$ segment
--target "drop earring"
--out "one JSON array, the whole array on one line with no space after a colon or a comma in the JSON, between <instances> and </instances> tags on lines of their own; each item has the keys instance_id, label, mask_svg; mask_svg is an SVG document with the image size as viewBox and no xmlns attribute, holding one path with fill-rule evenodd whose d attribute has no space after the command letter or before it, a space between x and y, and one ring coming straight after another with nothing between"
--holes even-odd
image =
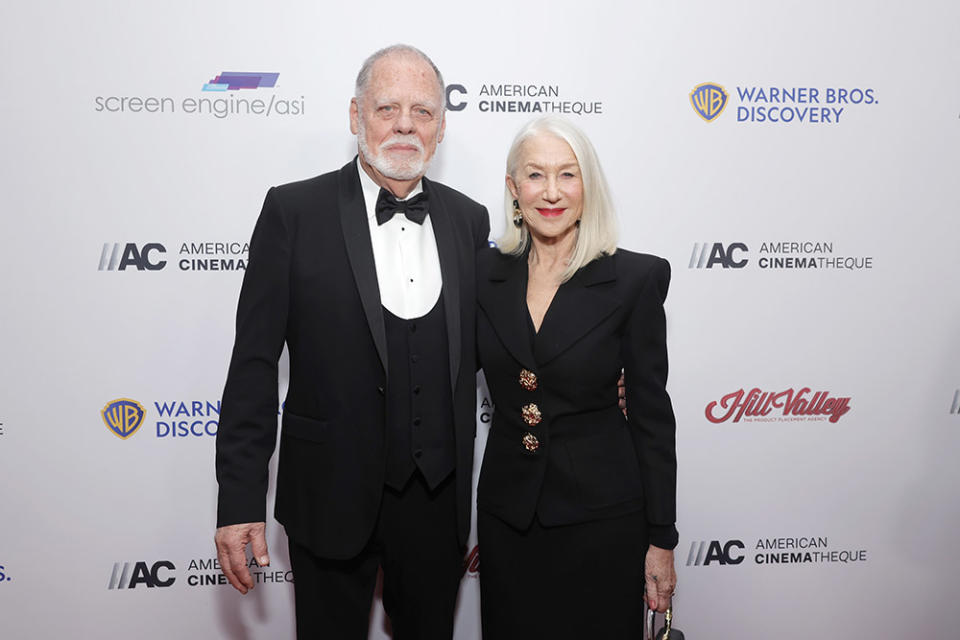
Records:
<instances>
[{"instance_id":1,"label":"drop earring","mask_svg":"<svg viewBox=\"0 0 960 640\"><path fill-rule=\"evenodd\" d=\"M518 228L522 227L523 220L523 216L519 206L518 200L515 199L513 202L514 213L513 220L513 224Z\"/></svg>"}]
</instances>

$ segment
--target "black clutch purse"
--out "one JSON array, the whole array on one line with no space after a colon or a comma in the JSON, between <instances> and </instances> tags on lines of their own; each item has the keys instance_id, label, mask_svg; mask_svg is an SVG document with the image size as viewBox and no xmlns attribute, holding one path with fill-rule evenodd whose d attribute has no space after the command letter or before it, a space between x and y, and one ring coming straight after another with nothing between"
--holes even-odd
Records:
<instances>
[{"instance_id":1,"label":"black clutch purse","mask_svg":"<svg viewBox=\"0 0 960 640\"><path fill-rule=\"evenodd\" d=\"M655 634L656 622L656 610L647 609L646 628L645 640L684 640L684 633L678 629L672 627L672 604L666 611L663 616L664 620L664 625Z\"/></svg>"}]
</instances>

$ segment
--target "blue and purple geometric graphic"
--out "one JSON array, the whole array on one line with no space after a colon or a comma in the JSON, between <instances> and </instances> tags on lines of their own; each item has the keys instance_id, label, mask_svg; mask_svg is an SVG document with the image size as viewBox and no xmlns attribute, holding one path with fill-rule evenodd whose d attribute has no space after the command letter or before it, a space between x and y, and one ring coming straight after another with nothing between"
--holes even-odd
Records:
<instances>
[{"instance_id":1,"label":"blue and purple geometric graphic","mask_svg":"<svg viewBox=\"0 0 960 640\"><path fill-rule=\"evenodd\" d=\"M222 72L209 82L204 84L203 91L230 91L242 89L255 89L265 87L270 88L274 87L280 74L278 73L234 72Z\"/></svg>"}]
</instances>

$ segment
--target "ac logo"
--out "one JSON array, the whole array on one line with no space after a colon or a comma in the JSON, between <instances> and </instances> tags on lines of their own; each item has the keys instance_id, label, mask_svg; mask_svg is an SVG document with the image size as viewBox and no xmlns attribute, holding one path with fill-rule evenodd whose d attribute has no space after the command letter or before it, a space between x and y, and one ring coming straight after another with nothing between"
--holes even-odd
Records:
<instances>
[{"instance_id":1,"label":"ac logo","mask_svg":"<svg viewBox=\"0 0 960 640\"><path fill-rule=\"evenodd\" d=\"M723 112L728 100L728 94L722 86L714 83L703 83L696 86L690 95L690 102L696 112L707 122L711 122L717 118Z\"/></svg>"},{"instance_id":2,"label":"ac logo","mask_svg":"<svg viewBox=\"0 0 960 640\"><path fill-rule=\"evenodd\" d=\"M130 267L134 267L139 271L155 271L163 269L167 264L166 260L156 259L152 254L165 254L166 250L161 243L147 243L141 248L133 243L103 243L98 271L123 271Z\"/></svg>"},{"instance_id":3,"label":"ac logo","mask_svg":"<svg viewBox=\"0 0 960 640\"><path fill-rule=\"evenodd\" d=\"M745 546L741 540L730 540L721 546L721 541L692 541L686 565L691 566L706 566L712 563L723 565L734 565L742 563L745 555L734 551L735 549L744 550Z\"/></svg>"},{"instance_id":4,"label":"ac logo","mask_svg":"<svg viewBox=\"0 0 960 640\"><path fill-rule=\"evenodd\" d=\"M457 84L450 84L445 87L446 103L446 110L451 111L461 111L465 109L467 105L467 102L462 100L458 102L454 102L453 93L457 93L463 95L467 95L467 90L463 85Z\"/></svg>"},{"instance_id":5,"label":"ac logo","mask_svg":"<svg viewBox=\"0 0 960 640\"><path fill-rule=\"evenodd\" d=\"M149 568L146 562L140 561L135 563L127 562L115 562L113 568L107 590L120 589L132 589L141 584L145 585L149 588L162 587L168 587L174 584L176 577L165 574L161 575L161 570L174 571L175 567L173 563L166 560L154 562Z\"/></svg>"},{"instance_id":6,"label":"ac logo","mask_svg":"<svg viewBox=\"0 0 960 640\"><path fill-rule=\"evenodd\" d=\"M101 416L105 425L116 435L122 439L128 439L142 424L147 411L137 401L126 398L119 398L108 403L101 411Z\"/></svg>"},{"instance_id":7,"label":"ac logo","mask_svg":"<svg viewBox=\"0 0 960 640\"><path fill-rule=\"evenodd\" d=\"M725 269L730 268L738 269L745 267L748 262L748 258L738 258L734 252L746 253L748 249L744 243L736 242L724 247L723 243L695 243L689 262L688 268L712 268L718 264Z\"/></svg>"}]
</instances>

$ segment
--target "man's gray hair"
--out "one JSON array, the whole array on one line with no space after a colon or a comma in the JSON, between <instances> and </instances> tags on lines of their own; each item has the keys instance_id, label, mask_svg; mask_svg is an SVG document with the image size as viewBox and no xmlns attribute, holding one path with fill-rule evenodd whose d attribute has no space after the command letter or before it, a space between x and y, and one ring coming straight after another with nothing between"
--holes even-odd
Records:
<instances>
[{"instance_id":1,"label":"man's gray hair","mask_svg":"<svg viewBox=\"0 0 960 640\"><path fill-rule=\"evenodd\" d=\"M357 76L355 87L355 99L361 100L368 86L373 66L379 59L392 54L403 54L416 56L429 64L435 72L441 98L441 111L445 106L446 99L445 92L445 86L441 72L431 59L422 51L410 45L404 44L395 44L379 50L368 57L364 62Z\"/></svg>"}]
</instances>

